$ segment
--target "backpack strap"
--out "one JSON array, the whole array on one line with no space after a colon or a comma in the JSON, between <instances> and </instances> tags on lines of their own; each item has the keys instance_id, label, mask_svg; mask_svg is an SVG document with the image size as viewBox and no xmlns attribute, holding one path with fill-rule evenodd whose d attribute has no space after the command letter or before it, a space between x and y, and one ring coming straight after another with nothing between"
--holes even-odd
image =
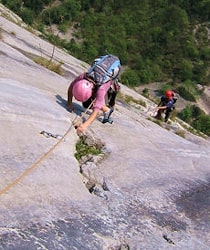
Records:
<instances>
[{"instance_id":1,"label":"backpack strap","mask_svg":"<svg viewBox=\"0 0 210 250\"><path fill-rule=\"evenodd\" d=\"M92 83L93 83L94 87L93 90L93 95L92 95L93 97L96 93L98 89L101 85L98 85L91 76L87 75L89 74L87 72L84 77L86 80Z\"/></svg>"},{"instance_id":2,"label":"backpack strap","mask_svg":"<svg viewBox=\"0 0 210 250\"><path fill-rule=\"evenodd\" d=\"M95 85L97 85L93 78L92 77L87 74L89 73L86 73L84 77L86 80L91 82Z\"/></svg>"}]
</instances>

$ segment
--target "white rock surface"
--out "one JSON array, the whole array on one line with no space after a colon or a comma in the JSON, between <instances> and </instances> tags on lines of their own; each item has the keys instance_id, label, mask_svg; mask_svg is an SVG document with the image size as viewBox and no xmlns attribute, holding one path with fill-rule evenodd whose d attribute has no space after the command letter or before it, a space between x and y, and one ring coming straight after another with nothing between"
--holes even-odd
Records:
<instances>
[{"instance_id":1,"label":"white rock surface","mask_svg":"<svg viewBox=\"0 0 210 250\"><path fill-rule=\"evenodd\" d=\"M26 54L51 57L53 46L30 32L0 16L1 37L0 46L0 179L0 240L0 249L23 249L26 245L32 249L123 249L127 245L132 249L210 249L210 243L210 166L210 147L209 138L205 139L188 134L185 139L161 127L147 119L146 109L153 104L135 92L122 85L122 93L147 101L147 108L138 109L118 101L113 116L114 124L103 124L96 120L89 129L92 135L106 144L106 151L110 153L92 169L92 174L100 185L105 179L110 191L101 190L102 197L89 193L85 185L83 176L79 173L79 165L74 156L76 142L78 138L72 124L76 116L65 109L69 82L80 73L87 69L88 65L76 59L62 50L56 47L54 59L62 63L66 73L63 77L33 62ZM46 138L40 132L44 130L55 135L64 135L69 130L64 140L50 137ZM42 225L37 229L30 225Z\"/></svg>"}]
</instances>

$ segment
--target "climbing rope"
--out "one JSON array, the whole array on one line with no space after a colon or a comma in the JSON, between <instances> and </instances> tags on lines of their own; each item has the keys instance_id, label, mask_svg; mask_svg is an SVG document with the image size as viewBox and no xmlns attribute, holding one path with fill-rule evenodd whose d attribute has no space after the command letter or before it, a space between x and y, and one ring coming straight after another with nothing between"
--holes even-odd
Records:
<instances>
[{"instance_id":1,"label":"climbing rope","mask_svg":"<svg viewBox=\"0 0 210 250\"><path fill-rule=\"evenodd\" d=\"M151 116L155 116L155 115L157 111L157 107L155 107L151 105L149 107L145 112L145 114L149 114Z\"/></svg>"},{"instance_id":2,"label":"climbing rope","mask_svg":"<svg viewBox=\"0 0 210 250\"><path fill-rule=\"evenodd\" d=\"M1 190L0 191L0 196L4 194L9 191L12 187L16 186L22 179L31 173L34 169L38 167L41 162L46 159L55 148L63 141L70 131L72 127L78 116L79 115L76 115L72 122L70 126L63 136L56 136L56 138L60 137L56 144L55 144L43 155L35 162L28 168L17 178L12 182L6 186L6 187ZM94 101L94 99L89 106L85 111L80 118L81 120L85 114L86 114L88 110L92 105ZM44 134L49 136L54 137L53 134L47 132L47 135L45 131L42 131L41 134Z\"/></svg>"}]
</instances>

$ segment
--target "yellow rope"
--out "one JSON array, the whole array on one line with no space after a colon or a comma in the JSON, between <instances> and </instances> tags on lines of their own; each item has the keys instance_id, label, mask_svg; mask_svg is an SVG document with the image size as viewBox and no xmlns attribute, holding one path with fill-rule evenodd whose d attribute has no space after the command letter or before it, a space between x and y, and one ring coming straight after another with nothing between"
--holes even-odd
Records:
<instances>
[{"instance_id":1,"label":"yellow rope","mask_svg":"<svg viewBox=\"0 0 210 250\"><path fill-rule=\"evenodd\" d=\"M62 138L59 139L57 143L50 148L49 151L48 151L40 158L27 169L26 169L24 173L22 173L19 177L9 184L4 188L1 190L0 191L0 196L4 194L8 191L13 187L17 185L21 180L32 172L43 160L47 158L52 151L61 143L70 131L73 125L73 122L76 120L77 116L73 119L72 123ZM89 106L85 111L81 117L81 118L85 115L87 111L92 105L94 101L94 99Z\"/></svg>"},{"instance_id":2,"label":"yellow rope","mask_svg":"<svg viewBox=\"0 0 210 250\"><path fill-rule=\"evenodd\" d=\"M57 147L66 136L69 132L72 126L72 123L71 125L67 131L66 132L64 136L60 139L59 139L57 143L51 147L49 151L47 152L39 159L34 163L27 169L26 169L24 173L22 174L16 179L11 183L7 185L4 189L0 190L0 195L1 195L5 193L10 190L10 189L16 185L26 176L36 168L43 160L47 158L50 153Z\"/></svg>"}]
</instances>

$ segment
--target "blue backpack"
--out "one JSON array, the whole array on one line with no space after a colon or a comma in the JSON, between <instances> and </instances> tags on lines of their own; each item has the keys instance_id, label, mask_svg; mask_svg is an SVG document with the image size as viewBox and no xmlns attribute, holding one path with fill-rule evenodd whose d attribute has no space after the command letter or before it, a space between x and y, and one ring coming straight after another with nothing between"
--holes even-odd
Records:
<instances>
[{"instance_id":1,"label":"blue backpack","mask_svg":"<svg viewBox=\"0 0 210 250\"><path fill-rule=\"evenodd\" d=\"M95 59L91 67L88 71L86 76L94 80L95 83L100 86L101 85L107 82L107 81L116 79L119 74L121 67L121 63L118 57L111 54L106 54L108 55L105 55Z\"/></svg>"}]
</instances>

